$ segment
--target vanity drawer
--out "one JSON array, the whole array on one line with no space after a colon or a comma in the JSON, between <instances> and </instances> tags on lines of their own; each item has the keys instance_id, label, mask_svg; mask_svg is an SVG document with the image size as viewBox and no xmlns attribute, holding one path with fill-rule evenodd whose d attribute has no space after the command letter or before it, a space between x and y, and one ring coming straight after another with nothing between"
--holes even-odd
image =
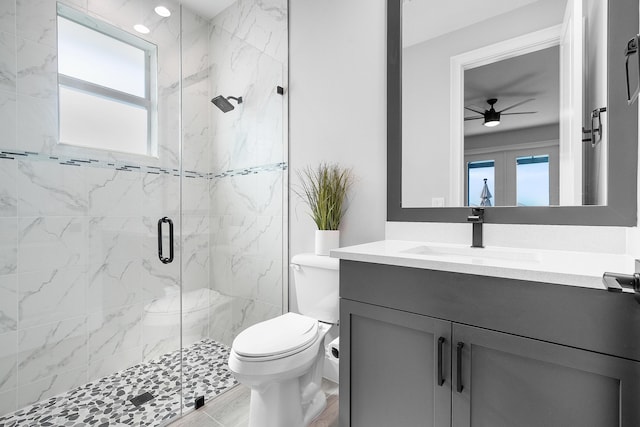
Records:
<instances>
[{"instance_id":1,"label":"vanity drawer","mask_svg":"<svg viewBox=\"0 0 640 427\"><path fill-rule=\"evenodd\" d=\"M404 311L573 347L640 361L640 306L631 294L613 293L603 290L432 270L341 260L340 265L340 297Z\"/></svg>"}]
</instances>

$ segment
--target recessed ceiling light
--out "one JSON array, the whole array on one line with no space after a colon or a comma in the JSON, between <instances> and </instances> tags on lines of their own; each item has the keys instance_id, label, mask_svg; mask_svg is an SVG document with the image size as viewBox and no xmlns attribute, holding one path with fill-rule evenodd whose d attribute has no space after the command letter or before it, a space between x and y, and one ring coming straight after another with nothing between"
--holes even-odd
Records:
<instances>
[{"instance_id":1,"label":"recessed ceiling light","mask_svg":"<svg viewBox=\"0 0 640 427\"><path fill-rule=\"evenodd\" d=\"M171 11L167 8L164 6L158 6L154 9L157 14L162 17L167 17L171 16Z\"/></svg>"},{"instance_id":2,"label":"recessed ceiling light","mask_svg":"<svg viewBox=\"0 0 640 427\"><path fill-rule=\"evenodd\" d=\"M134 30L142 34L146 34L150 33L150 29L144 25L142 24L137 24L133 26Z\"/></svg>"}]
</instances>

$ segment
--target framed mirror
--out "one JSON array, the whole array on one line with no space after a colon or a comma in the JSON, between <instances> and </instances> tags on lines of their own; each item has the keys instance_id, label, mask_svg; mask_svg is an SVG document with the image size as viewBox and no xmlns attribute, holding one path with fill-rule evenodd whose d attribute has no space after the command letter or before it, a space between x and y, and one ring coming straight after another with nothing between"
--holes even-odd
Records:
<instances>
[{"instance_id":1,"label":"framed mirror","mask_svg":"<svg viewBox=\"0 0 640 427\"><path fill-rule=\"evenodd\" d=\"M395 221L465 222L472 206L485 206L486 223L637 226L637 175L638 107L627 103L624 48L638 30L638 2L629 0L490 0L480 3L470 0L435 3L425 0L387 0L387 53L388 57L387 114L387 219Z\"/></svg>"}]
</instances>

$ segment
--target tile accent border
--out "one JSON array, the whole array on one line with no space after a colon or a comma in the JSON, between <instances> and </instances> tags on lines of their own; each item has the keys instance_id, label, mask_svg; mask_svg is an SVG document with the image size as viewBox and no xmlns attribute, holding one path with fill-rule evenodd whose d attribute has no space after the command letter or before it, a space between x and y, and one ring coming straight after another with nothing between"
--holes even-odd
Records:
<instances>
[{"instance_id":1,"label":"tile accent border","mask_svg":"<svg viewBox=\"0 0 640 427\"><path fill-rule=\"evenodd\" d=\"M27 159L33 161L39 161L59 163L60 165L82 167L91 167L143 173L149 174L181 176L179 169L174 168L153 166L138 164L134 162L128 162L109 160L100 160L89 158L74 157L61 155L52 155L28 151L12 150L0 149L0 160L4 160ZM228 170L216 173L212 172L203 172L184 170L184 178L199 178L203 179L224 178L243 175L257 174L263 172L282 171L287 170L288 166L286 162L275 163Z\"/></svg>"},{"instance_id":2,"label":"tile accent border","mask_svg":"<svg viewBox=\"0 0 640 427\"><path fill-rule=\"evenodd\" d=\"M257 174L261 172L282 171L287 170L288 166L286 162L280 162L278 163L269 164L231 170L211 175L215 178L220 178L231 177L240 175L244 175Z\"/></svg>"}]
</instances>

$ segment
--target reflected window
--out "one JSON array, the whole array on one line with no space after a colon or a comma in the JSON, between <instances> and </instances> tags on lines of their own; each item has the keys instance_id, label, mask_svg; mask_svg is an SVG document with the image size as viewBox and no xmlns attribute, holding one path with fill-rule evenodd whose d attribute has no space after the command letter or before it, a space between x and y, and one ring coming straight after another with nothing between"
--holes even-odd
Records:
<instances>
[{"instance_id":1,"label":"reflected window","mask_svg":"<svg viewBox=\"0 0 640 427\"><path fill-rule=\"evenodd\" d=\"M539 156L529 156L516 158L516 179L517 185L516 189L517 199L517 206L549 206L549 155L541 155Z\"/></svg>"},{"instance_id":2,"label":"reflected window","mask_svg":"<svg viewBox=\"0 0 640 427\"><path fill-rule=\"evenodd\" d=\"M485 161L467 162L468 181L467 184L467 206L493 206L492 196L495 192L495 161L491 160Z\"/></svg>"},{"instance_id":3,"label":"reflected window","mask_svg":"<svg viewBox=\"0 0 640 427\"><path fill-rule=\"evenodd\" d=\"M57 29L58 39L59 141L66 144L129 153L148 155L156 155L155 133L156 89L156 46L132 34L58 3Z\"/></svg>"}]
</instances>

